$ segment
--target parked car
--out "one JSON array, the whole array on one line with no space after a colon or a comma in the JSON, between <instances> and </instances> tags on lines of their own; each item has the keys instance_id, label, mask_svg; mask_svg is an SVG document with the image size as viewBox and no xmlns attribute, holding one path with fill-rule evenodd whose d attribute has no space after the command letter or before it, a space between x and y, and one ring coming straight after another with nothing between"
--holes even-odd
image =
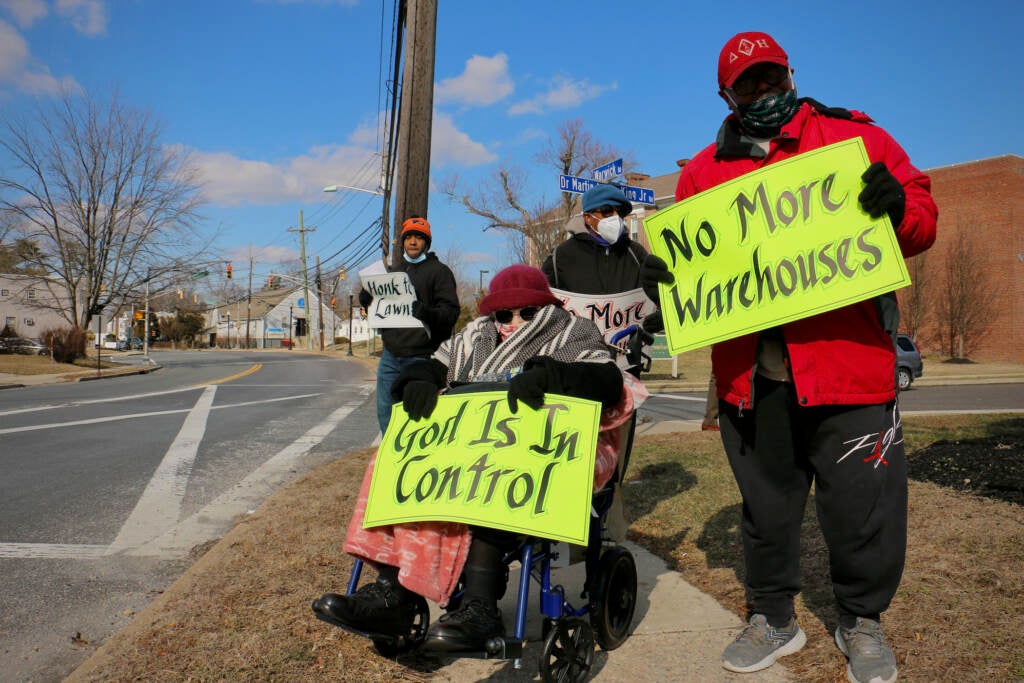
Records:
<instances>
[{"instance_id":1,"label":"parked car","mask_svg":"<svg viewBox=\"0 0 1024 683\"><path fill-rule=\"evenodd\" d=\"M896 342L897 359L896 364L898 385L901 390L906 390L910 388L914 380L921 377L923 373L923 361L920 353L913 340L908 335L898 334Z\"/></svg>"},{"instance_id":2,"label":"parked car","mask_svg":"<svg viewBox=\"0 0 1024 683\"><path fill-rule=\"evenodd\" d=\"M131 350L140 350L144 347L141 339L137 337L132 337L130 340L126 339L119 339L116 343L116 350L120 351Z\"/></svg>"},{"instance_id":3,"label":"parked car","mask_svg":"<svg viewBox=\"0 0 1024 683\"><path fill-rule=\"evenodd\" d=\"M0 351L7 353L16 353L26 355L45 355L49 353L49 349L38 341L31 339L16 337L9 337L5 338L0 338Z\"/></svg>"}]
</instances>

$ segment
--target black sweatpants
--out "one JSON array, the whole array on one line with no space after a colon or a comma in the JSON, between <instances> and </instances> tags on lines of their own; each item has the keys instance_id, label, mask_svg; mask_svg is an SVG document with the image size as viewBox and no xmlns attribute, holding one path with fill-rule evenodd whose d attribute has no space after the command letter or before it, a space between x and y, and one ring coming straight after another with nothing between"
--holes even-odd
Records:
<instances>
[{"instance_id":1,"label":"black sweatpants","mask_svg":"<svg viewBox=\"0 0 1024 683\"><path fill-rule=\"evenodd\" d=\"M765 614L774 625L793 613L793 598L800 590L800 529L810 485L814 481L817 515L829 552L832 584L841 617L858 616L877 618L888 606L899 585L904 565L907 535L907 474L900 417L896 403L875 405L800 407L791 385L756 376L753 408L739 413L738 408L722 401L719 419L723 444L743 499L742 530L747 592L754 612Z\"/></svg>"}]
</instances>

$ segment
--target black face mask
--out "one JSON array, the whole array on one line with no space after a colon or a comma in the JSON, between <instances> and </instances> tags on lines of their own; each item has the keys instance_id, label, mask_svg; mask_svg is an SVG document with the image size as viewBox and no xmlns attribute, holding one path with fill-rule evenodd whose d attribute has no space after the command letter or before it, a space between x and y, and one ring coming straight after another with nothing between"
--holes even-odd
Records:
<instances>
[{"instance_id":1,"label":"black face mask","mask_svg":"<svg viewBox=\"0 0 1024 683\"><path fill-rule=\"evenodd\" d=\"M748 104L737 106L737 115L744 132L756 137L771 137L777 134L782 125L789 121L800 106L794 88L781 93L762 97Z\"/></svg>"}]
</instances>

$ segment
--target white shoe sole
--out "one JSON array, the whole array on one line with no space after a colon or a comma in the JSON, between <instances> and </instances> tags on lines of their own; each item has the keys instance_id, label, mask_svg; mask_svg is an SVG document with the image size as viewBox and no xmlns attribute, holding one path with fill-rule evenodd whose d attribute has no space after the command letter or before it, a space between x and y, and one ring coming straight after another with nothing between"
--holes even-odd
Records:
<instances>
[{"instance_id":1,"label":"white shoe sole","mask_svg":"<svg viewBox=\"0 0 1024 683\"><path fill-rule=\"evenodd\" d=\"M794 637L783 646L773 651L765 658L751 665L743 667L732 664L722 659L722 665L724 669L738 673L749 673L761 670L770 666L776 662L778 658L794 653L803 648L806 643L806 635L798 626L798 630Z\"/></svg>"}]
</instances>

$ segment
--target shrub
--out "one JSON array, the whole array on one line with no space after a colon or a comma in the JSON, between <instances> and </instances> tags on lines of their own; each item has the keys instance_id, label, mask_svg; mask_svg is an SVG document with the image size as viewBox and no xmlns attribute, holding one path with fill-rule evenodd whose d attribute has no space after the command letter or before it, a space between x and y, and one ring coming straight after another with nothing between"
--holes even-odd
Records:
<instances>
[{"instance_id":1,"label":"shrub","mask_svg":"<svg viewBox=\"0 0 1024 683\"><path fill-rule=\"evenodd\" d=\"M56 362L65 363L72 363L77 359L85 356L87 332L81 328L74 327L49 329L43 331L40 337L41 342L52 350L52 357Z\"/></svg>"}]
</instances>

